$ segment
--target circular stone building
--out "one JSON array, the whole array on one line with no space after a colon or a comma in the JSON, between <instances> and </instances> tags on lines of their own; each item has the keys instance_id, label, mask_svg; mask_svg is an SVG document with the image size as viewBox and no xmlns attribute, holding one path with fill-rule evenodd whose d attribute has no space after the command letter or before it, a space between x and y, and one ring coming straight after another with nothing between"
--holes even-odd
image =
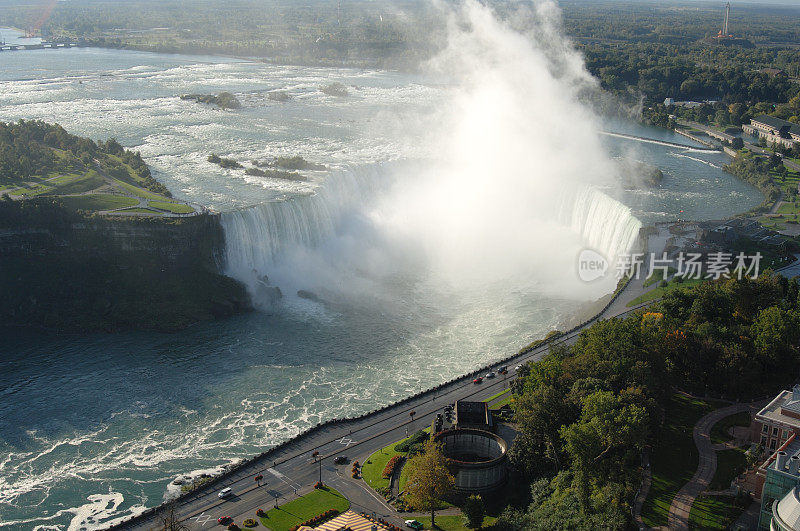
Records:
<instances>
[{"instance_id":1,"label":"circular stone building","mask_svg":"<svg viewBox=\"0 0 800 531\"><path fill-rule=\"evenodd\" d=\"M455 486L457 490L464 492L485 492L493 490L504 484L507 477L506 461L507 443L500 437L492 433L481 430L467 428L443 431L435 436L436 441L442 443L444 455L448 460L452 472L455 478Z\"/></svg>"}]
</instances>

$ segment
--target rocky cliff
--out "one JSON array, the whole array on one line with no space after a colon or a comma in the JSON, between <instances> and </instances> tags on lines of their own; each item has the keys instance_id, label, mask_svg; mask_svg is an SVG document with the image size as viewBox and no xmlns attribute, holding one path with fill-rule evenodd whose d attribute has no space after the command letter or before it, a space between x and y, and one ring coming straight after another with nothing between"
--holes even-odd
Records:
<instances>
[{"instance_id":1,"label":"rocky cliff","mask_svg":"<svg viewBox=\"0 0 800 531\"><path fill-rule=\"evenodd\" d=\"M199 321L222 318L250 310L250 301L244 286L220 273L220 259L224 245L224 234L217 215L206 214L184 218L123 218L85 217L65 212L56 205L43 202L34 209L31 202L6 202L0 205L0 315L5 325L41 327L60 330L79 331L136 329L175 330Z\"/></svg>"}]
</instances>

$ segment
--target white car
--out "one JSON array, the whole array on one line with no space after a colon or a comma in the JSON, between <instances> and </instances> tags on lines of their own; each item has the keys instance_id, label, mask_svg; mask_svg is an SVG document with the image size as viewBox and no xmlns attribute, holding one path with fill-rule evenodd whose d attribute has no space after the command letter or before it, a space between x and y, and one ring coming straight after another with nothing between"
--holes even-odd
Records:
<instances>
[{"instance_id":1,"label":"white car","mask_svg":"<svg viewBox=\"0 0 800 531\"><path fill-rule=\"evenodd\" d=\"M229 487L227 487L218 492L218 497L221 498L225 498L231 495L232 495L232 489Z\"/></svg>"},{"instance_id":2,"label":"white car","mask_svg":"<svg viewBox=\"0 0 800 531\"><path fill-rule=\"evenodd\" d=\"M494 378L495 378L496 374L494 372L490 372L486 374L485 378L489 379Z\"/></svg>"}]
</instances>

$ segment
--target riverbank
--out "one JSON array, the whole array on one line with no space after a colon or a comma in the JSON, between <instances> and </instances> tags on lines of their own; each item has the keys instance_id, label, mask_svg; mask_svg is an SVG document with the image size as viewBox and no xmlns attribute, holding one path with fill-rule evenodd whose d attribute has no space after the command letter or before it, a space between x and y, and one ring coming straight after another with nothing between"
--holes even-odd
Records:
<instances>
[{"instance_id":1,"label":"riverbank","mask_svg":"<svg viewBox=\"0 0 800 531\"><path fill-rule=\"evenodd\" d=\"M635 295L634 291L649 289L640 281L624 284L595 316L568 331L549 334L547 338L524 348L514 355L357 417L332 419L317 425L249 460L243 461L195 491L183 495L174 501L176 514L192 529L200 529L207 513L224 511L235 519L254 511L264 503L265 490L253 484L253 477L259 474L272 479L267 489L272 497L286 503L308 492L321 475L323 483L332 486L347 496L357 509L375 513L398 526L403 526L403 516L398 513L359 479L351 479L332 464L333 457L345 454L363 463L374 452L403 438L405 432L430 423L446 404L459 400L482 400L495 394L505 386L507 379L501 377L477 387L472 380L499 365L509 365L509 379L516 373L514 366L543 358L552 346L573 343L584 329L601 319L624 316L642 308L627 308L623 302ZM160 505L114 525L108 529L149 529L168 505ZM220 501L215 494L223 487L231 487L236 494L232 501ZM309 457L312 451L319 451L318 460ZM416 411L413 419L409 420L409 411Z\"/></svg>"},{"instance_id":2,"label":"riverbank","mask_svg":"<svg viewBox=\"0 0 800 531\"><path fill-rule=\"evenodd\" d=\"M53 201L43 200L7 201L0 202L0 289L4 296L0 317L5 326L35 328L66 332L119 331L137 329L164 331L179 330L198 322L223 318L251 310L250 298L240 282L220 274L218 262L224 247L224 235L217 215L205 214L182 218L158 218L152 217L119 219L75 214Z\"/></svg>"},{"instance_id":3,"label":"riverbank","mask_svg":"<svg viewBox=\"0 0 800 531\"><path fill-rule=\"evenodd\" d=\"M725 172L758 189L764 197L764 201L757 207L745 212L733 215L726 219L738 217L745 217L772 211L780 203L782 196L780 188L776 186L770 175L755 171L751 167L741 168L742 156L748 157L752 155L764 155L763 150L745 142L743 150L737 151L722 143L732 137L711 130L699 124L693 122L679 121L675 129L663 128L705 146L705 148L718 150L730 158L731 163L723 166ZM691 131L699 131L704 134L719 141L718 144L702 138Z\"/></svg>"}]
</instances>

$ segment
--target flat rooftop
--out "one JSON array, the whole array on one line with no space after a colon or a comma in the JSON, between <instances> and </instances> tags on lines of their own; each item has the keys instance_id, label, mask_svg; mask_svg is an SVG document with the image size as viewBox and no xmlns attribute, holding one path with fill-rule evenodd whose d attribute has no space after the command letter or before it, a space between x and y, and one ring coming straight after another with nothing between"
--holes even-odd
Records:
<instances>
[{"instance_id":1,"label":"flat rooftop","mask_svg":"<svg viewBox=\"0 0 800 531\"><path fill-rule=\"evenodd\" d=\"M481 425L492 426L491 414L488 408L488 404L484 402L480 402L462 401L460 400L456 402L455 412L456 414L456 423L458 426L469 425Z\"/></svg>"},{"instance_id":2,"label":"flat rooftop","mask_svg":"<svg viewBox=\"0 0 800 531\"><path fill-rule=\"evenodd\" d=\"M791 391L785 390L776 396L773 400L757 413L756 419L764 419L774 423L778 423L793 427L800 428L800 385L796 385Z\"/></svg>"}]
</instances>

